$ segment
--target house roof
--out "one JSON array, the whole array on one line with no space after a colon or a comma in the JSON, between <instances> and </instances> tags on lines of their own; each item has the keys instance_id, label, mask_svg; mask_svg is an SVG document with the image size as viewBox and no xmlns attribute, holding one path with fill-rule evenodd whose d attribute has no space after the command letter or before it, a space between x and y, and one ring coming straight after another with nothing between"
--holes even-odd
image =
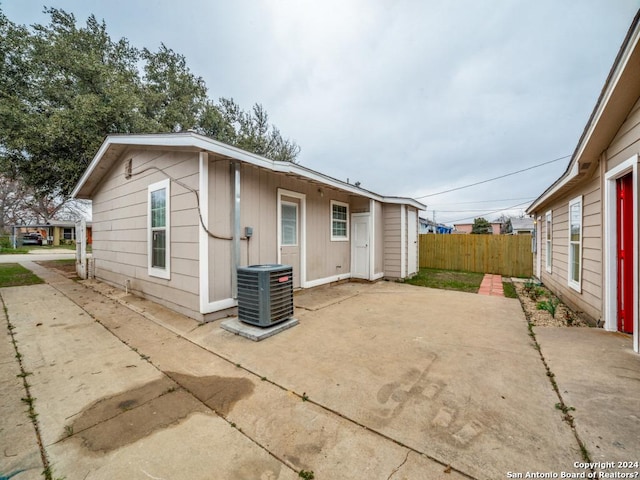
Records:
<instances>
[{"instance_id":1,"label":"house roof","mask_svg":"<svg viewBox=\"0 0 640 480\"><path fill-rule=\"evenodd\" d=\"M511 218L511 224L512 230L534 230L534 222L532 218L525 217L527 218Z\"/></svg>"},{"instance_id":2,"label":"house roof","mask_svg":"<svg viewBox=\"0 0 640 480\"><path fill-rule=\"evenodd\" d=\"M563 175L542 193L527 209L527 214L541 209L558 195L589 177L598 166L600 156L610 144L640 95L640 50L638 43L640 36L640 11L639 9L630 27L619 51L592 113L585 127L566 170Z\"/></svg>"},{"instance_id":3,"label":"house roof","mask_svg":"<svg viewBox=\"0 0 640 480\"><path fill-rule=\"evenodd\" d=\"M410 205L420 210L427 210L425 205L411 198L391 196L383 196L346 182L328 176L292 162L276 161L257 155L193 132L182 132L178 133L121 135L108 135L90 164L72 192L72 197L90 199L103 176L128 148L135 147L145 147L174 149L198 152L205 151L226 157L275 172L291 175L357 195L366 197L386 203Z\"/></svg>"}]
</instances>

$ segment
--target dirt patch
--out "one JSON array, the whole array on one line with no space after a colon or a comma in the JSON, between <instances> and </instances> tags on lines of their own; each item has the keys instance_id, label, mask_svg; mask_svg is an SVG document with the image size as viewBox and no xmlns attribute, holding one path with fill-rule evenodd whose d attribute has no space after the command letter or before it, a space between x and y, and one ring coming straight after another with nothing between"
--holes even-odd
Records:
<instances>
[{"instance_id":1,"label":"dirt patch","mask_svg":"<svg viewBox=\"0 0 640 480\"><path fill-rule=\"evenodd\" d=\"M232 409L236 402L250 395L254 389L254 385L252 381L246 378L212 376L198 377L172 372L165 372L177 383L190 392L198 399L221 416L226 416Z\"/></svg>"},{"instance_id":2,"label":"dirt patch","mask_svg":"<svg viewBox=\"0 0 640 480\"><path fill-rule=\"evenodd\" d=\"M34 262L44 267L49 269L54 270L68 278L75 279L80 279L77 275L75 258L68 260L61 260L39 261Z\"/></svg>"},{"instance_id":3,"label":"dirt patch","mask_svg":"<svg viewBox=\"0 0 640 480\"><path fill-rule=\"evenodd\" d=\"M90 451L105 453L135 442L151 434L155 431L180 422L193 413L198 412L207 413L208 409L187 392L181 389L168 378L164 377L156 381L151 382L129 391L99 400L81 413L70 426L66 427L66 433L81 441L82 445Z\"/></svg>"},{"instance_id":4,"label":"dirt patch","mask_svg":"<svg viewBox=\"0 0 640 480\"><path fill-rule=\"evenodd\" d=\"M63 437L72 437L79 440L87 450L98 453L106 453L135 442L161 429L177 424L195 412L208 413L212 410L224 417L231 411L236 402L252 393L255 385L248 379L216 376L197 377L167 371L168 376L122 393L99 400L79 414L70 426L66 427Z\"/></svg>"},{"instance_id":5,"label":"dirt patch","mask_svg":"<svg viewBox=\"0 0 640 480\"><path fill-rule=\"evenodd\" d=\"M575 327L587 327L589 326L583 319L555 297L551 293L547 288L541 285L532 286L524 283L514 283L515 289L528 320L535 326L566 327L570 326ZM554 317L550 311L538 307L543 305L550 306L557 302Z\"/></svg>"}]
</instances>

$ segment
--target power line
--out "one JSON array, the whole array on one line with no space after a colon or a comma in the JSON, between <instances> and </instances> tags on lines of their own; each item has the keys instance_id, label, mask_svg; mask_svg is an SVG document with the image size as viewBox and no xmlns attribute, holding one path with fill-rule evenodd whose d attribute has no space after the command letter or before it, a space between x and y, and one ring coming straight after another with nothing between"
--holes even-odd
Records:
<instances>
[{"instance_id":1,"label":"power line","mask_svg":"<svg viewBox=\"0 0 640 480\"><path fill-rule=\"evenodd\" d=\"M440 203L432 204L429 205L452 205L475 204L482 203L501 202L505 201L524 200L532 200L536 198L535 196L531 197L520 197L504 199L482 200L477 201L455 202ZM434 208L432 209L441 210L438 208Z\"/></svg>"},{"instance_id":2,"label":"power line","mask_svg":"<svg viewBox=\"0 0 640 480\"><path fill-rule=\"evenodd\" d=\"M516 171L496 177L463 186L454 188L439 192L418 197L415 197L416 200L452 192L463 189L468 188L500 179L517 174L537 168L552 163L556 162L563 159L569 158L572 155L568 155L561 157L545 162Z\"/></svg>"},{"instance_id":3,"label":"power line","mask_svg":"<svg viewBox=\"0 0 640 480\"><path fill-rule=\"evenodd\" d=\"M481 217L483 217L496 213L506 210L508 210L519 207L525 205L526 205L530 202L522 202L522 203L492 211L483 213L483 214L477 216L476 218ZM456 222L461 222L459 221L465 220L470 217L465 217L460 219L447 221L442 223L448 224L452 224Z\"/></svg>"}]
</instances>

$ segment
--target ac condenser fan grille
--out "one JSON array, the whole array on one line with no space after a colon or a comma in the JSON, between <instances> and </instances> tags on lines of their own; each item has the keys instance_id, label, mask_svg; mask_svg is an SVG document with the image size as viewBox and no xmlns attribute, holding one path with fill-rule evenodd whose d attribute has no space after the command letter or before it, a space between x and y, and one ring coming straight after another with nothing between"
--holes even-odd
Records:
<instances>
[{"instance_id":1,"label":"ac condenser fan grille","mask_svg":"<svg viewBox=\"0 0 640 480\"><path fill-rule=\"evenodd\" d=\"M237 273L238 297L238 316L241 321L260 326L270 326L293 317L293 288L292 267L287 265L253 265L246 267L238 267Z\"/></svg>"}]
</instances>

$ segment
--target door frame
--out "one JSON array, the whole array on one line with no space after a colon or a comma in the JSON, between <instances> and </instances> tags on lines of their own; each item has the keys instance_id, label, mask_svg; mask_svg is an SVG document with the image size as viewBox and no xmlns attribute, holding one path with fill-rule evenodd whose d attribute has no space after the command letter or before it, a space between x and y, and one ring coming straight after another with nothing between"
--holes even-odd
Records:
<instances>
[{"instance_id":1,"label":"door frame","mask_svg":"<svg viewBox=\"0 0 640 480\"><path fill-rule=\"evenodd\" d=\"M638 253L638 154L629 159L605 173L604 218L605 222L604 229L604 250L603 255L605 276L603 285L604 303L603 313L605 330L612 331L617 331L617 231L616 225L617 215L617 197L616 180L632 172L633 184L633 250ZM638 289L639 283L638 260L636 257L633 267L634 294L633 305L634 327L633 346L635 353L640 353L640 345L638 327Z\"/></svg>"},{"instance_id":2,"label":"door frame","mask_svg":"<svg viewBox=\"0 0 640 480\"><path fill-rule=\"evenodd\" d=\"M416 274L419 270L419 251L418 253L419 245L418 222L418 213L417 209L407 208L407 263L407 268L406 275L409 276ZM415 262L413 266L410 264L410 260L412 260L412 256L415 257ZM410 245L413 238L415 238L414 245ZM414 216L416 218L410 218Z\"/></svg>"},{"instance_id":3,"label":"door frame","mask_svg":"<svg viewBox=\"0 0 640 480\"><path fill-rule=\"evenodd\" d=\"M359 278L368 280L372 280L372 257L371 253L373 248L372 241L372 234L371 221L372 215L368 212L364 213L355 213L351 214L351 230L350 234L351 236L351 267L350 269L352 278ZM367 251L368 272L366 276L359 276L355 274L355 261L356 257L355 253L356 245L355 226L356 222L356 218L367 218L367 240L368 244Z\"/></svg>"},{"instance_id":4,"label":"door frame","mask_svg":"<svg viewBox=\"0 0 640 480\"><path fill-rule=\"evenodd\" d=\"M277 188L276 226L277 240L277 263L281 264L281 249L282 245L281 224L281 215L282 197L289 197L298 199L300 203L299 214L299 235L298 242L300 250L300 264L299 268L300 282L300 288L307 288L306 275L306 195L298 192Z\"/></svg>"}]
</instances>

